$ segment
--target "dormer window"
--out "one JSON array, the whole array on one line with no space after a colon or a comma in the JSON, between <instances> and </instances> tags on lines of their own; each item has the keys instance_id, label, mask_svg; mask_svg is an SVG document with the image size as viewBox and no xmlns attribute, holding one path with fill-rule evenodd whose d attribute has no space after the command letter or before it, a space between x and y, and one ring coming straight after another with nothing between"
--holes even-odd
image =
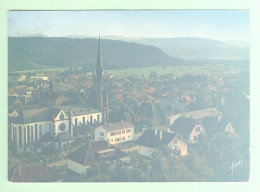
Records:
<instances>
[{"instance_id":1,"label":"dormer window","mask_svg":"<svg viewBox=\"0 0 260 192\"><path fill-rule=\"evenodd\" d=\"M196 127L196 132L200 132L200 127Z\"/></svg>"},{"instance_id":2,"label":"dormer window","mask_svg":"<svg viewBox=\"0 0 260 192\"><path fill-rule=\"evenodd\" d=\"M60 120L64 120L64 114L62 112L59 117Z\"/></svg>"}]
</instances>

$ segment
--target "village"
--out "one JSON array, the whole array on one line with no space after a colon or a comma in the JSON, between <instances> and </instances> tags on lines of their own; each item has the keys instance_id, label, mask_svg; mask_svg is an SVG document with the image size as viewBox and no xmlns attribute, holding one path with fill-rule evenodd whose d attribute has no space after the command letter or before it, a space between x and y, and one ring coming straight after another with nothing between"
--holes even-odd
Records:
<instances>
[{"instance_id":1,"label":"village","mask_svg":"<svg viewBox=\"0 0 260 192\"><path fill-rule=\"evenodd\" d=\"M96 68L94 72L73 68L63 71L53 71L43 70L34 72L18 73L9 74L8 85L8 112L9 180L13 182L45 182L102 181L155 181L159 180L166 181L215 181L223 174L227 175L227 180L237 179L242 180L246 179L249 163L249 103L250 99L249 86L249 71L239 69L239 67L229 66L221 71L213 73L209 75L193 73L181 75L169 73L165 74L159 74L155 71L150 71L149 75L131 75L124 78L105 72L101 57L99 40ZM228 177L231 173L229 166L232 162L244 161L244 167L237 171L235 177ZM231 149L218 162L226 163L221 165L213 164L211 160L216 159L215 154L222 155L223 149ZM189 168L189 163L195 163L194 157L200 158L201 164ZM191 176L199 170L205 170L199 177ZM180 166L182 160L186 167ZM168 168L162 166L166 161ZM219 174L220 166L223 172Z\"/></svg>"}]
</instances>

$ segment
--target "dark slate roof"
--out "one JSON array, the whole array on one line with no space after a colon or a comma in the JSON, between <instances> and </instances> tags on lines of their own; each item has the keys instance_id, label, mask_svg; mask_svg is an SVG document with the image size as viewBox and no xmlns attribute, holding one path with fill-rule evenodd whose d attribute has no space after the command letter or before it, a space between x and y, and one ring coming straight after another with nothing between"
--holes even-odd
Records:
<instances>
[{"instance_id":1,"label":"dark slate roof","mask_svg":"<svg viewBox=\"0 0 260 192\"><path fill-rule=\"evenodd\" d=\"M140 106L140 107L138 111L138 115L143 116L151 117L152 118L154 116L153 111L152 105L151 103L143 102Z\"/></svg>"},{"instance_id":2,"label":"dark slate roof","mask_svg":"<svg viewBox=\"0 0 260 192\"><path fill-rule=\"evenodd\" d=\"M22 123L20 124L26 123L30 123L44 121L49 121L53 120L53 118L57 116L61 109L59 108L36 108L38 109L33 109L23 110L21 113L20 112L18 117L14 119L14 123Z\"/></svg>"},{"instance_id":3,"label":"dark slate roof","mask_svg":"<svg viewBox=\"0 0 260 192\"><path fill-rule=\"evenodd\" d=\"M218 121L218 119L214 117L209 117L207 116L203 118L201 122L202 126L206 129L204 130L212 130L217 131L220 124Z\"/></svg>"},{"instance_id":4,"label":"dark slate roof","mask_svg":"<svg viewBox=\"0 0 260 192\"><path fill-rule=\"evenodd\" d=\"M110 131L122 129L130 128L134 127L133 124L128 121L123 121L115 123L111 123L104 125L100 126L103 127L105 130Z\"/></svg>"},{"instance_id":5,"label":"dark slate roof","mask_svg":"<svg viewBox=\"0 0 260 192\"><path fill-rule=\"evenodd\" d=\"M14 170L13 175L11 179L12 182L54 182L59 180L62 178L59 178L55 171L51 168L48 168L47 170L47 166L44 164L34 164L36 165L32 165L21 167L16 167ZM20 172L20 174L18 173ZM20 168L20 171L19 170Z\"/></svg>"},{"instance_id":6,"label":"dark slate roof","mask_svg":"<svg viewBox=\"0 0 260 192\"><path fill-rule=\"evenodd\" d=\"M189 136L192 131L192 130L196 124L196 120L190 118L180 117L176 120L175 120L171 127L171 130L174 131L183 136L186 138L188 136Z\"/></svg>"},{"instance_id":7,"label":"dark slate roof","mask_svg":"<svg viewBox=\"0 0 260 192\"><path fill-rule=\"evenodd\" d=\"M54 140L50 133L49 132L47 133L41 137L40 142L53 142Z\"/></svg>"},{"instance_id":8,"label":"dark slate roof","mask_svg":"<svg viewBox=\"0 0 260 192\"><path fill-rule=\"evenodd\" d=\"M64 142L74 140L74 139L71 135L66 132L61 132L63 133L59 133L55 140L58 142Z\"/></svg>"},{"instance_id":9,"label":"dark slate roof","mask_svg":"<svg viewBox=\"0 0 260 192\"><path fill-rule=\"evenodd\" d=\"M107 142L103 140L104 141L96 141L91 143L91 147L87 145L87 144L78 149L79 150L74 151L67 156L67 158L82 165L86 165L90 164L94 162L103 161L111 161L126 156L126 154L117 148L112 145L108 146L108 144ZM115 151L115 155L113 155L106 157L101 158L97 157L97 152L105 149L114 149Z\"/></svg>"},{"instance_id":10,"label":"dark slate roof","mask_svg":"<svg viewBox=\"0 0 260 192\"><path fill-rule=\"evenodd\" d=\"M156 136L155 134L155 130L153 129L147 129L138 139L136 142L139 146L140 145L152 148L156 148L162 146L167 145L175 138L177 134L176 133L166 132L162 131L162 138L160 141L160 132L158 129Z\"/></svg>"}]
</instances>

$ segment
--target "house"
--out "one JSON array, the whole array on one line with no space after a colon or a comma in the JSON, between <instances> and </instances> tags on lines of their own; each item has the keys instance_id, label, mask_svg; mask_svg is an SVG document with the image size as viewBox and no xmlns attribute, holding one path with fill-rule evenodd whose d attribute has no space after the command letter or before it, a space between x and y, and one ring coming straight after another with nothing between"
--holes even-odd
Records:
<instances>
[{"instance_id":1,"label":"house","mask_svg":"<svg viewBox=\"0 0 260 192\"><path fill-rule=\"evenodd\" d=\"M126 121L120 121L122 122L112 123L106 124L99 127L95 129L95 141L105 140L106 141L111 144L120 144L118 143L129 141L134 139L134 127L130 122Z\"/></svg>"},{"instance_id":2,"label":"house","mask_svg":"<svg viewBox=\"0 0 260 192\"><path fill-rule=\"evenodd\" d=\"M187 155L187 145L189 142L184 138L176 133L161 131L156 130L158 129L147 129L138 139L136 142L138 147L138 154L143 155L148 157L152 157L152 154L156 151L158 151L160 147L166 146L173 151L173 154L176 155L179 153L182 157L183 156Z\"/></svg>"},{"instance_id":3,"label":"house","mask_svg":"<svg viewBox=\"0 0 260 192\"><path fill-rule=\"evenodd\" d=\"M194 119L182 117L181 117L174 121L174 122L171 127L171 131L175 132L179 134L192 143L197 143L199 135L204 133L205 132L203 127Z\"/></svg>"},{"instance_id":4,"label":"house","mask_svg":"<svg viewBox=\"0 0 260 192\"><path fill-rule=\"evenodd\" d=\"M229 121L227 124L223 124L227 126L224 126L224 132L227 133L235 134L235 131L231 123Z\"/></svg>"},{"instance_id":5,"label":"house","mask_svg":"<svg viewBox=\"0 0 260 192\"><path fill-rule=\"evenodd\" d=\"M50 168L46 165L41 163L32 165L24 166L19 166L15 168L14 168L12 176L10 180L12 182L61 182L62 180L59 176L54 170L55 169Z\"/></svg>"},{"instance_id":6,"label":"house","mask_svg":"<svg viewBox=\"0 0 260 192\"><path fill-rule=\"evenodd\" d=\"M205 130L211 132L209 133L216 132L223 132L228 133L235 134L235 130L231 122L226 120L223 120L219 122L216 118L210 117L205 117L202 121L201 123Z\"/></svg>"},{"instance_id":7,"label":"house","mask_svg":"<svg viewBox=\"0 0 260 192\"><path fill-rule=\"evenodd\" d=\"M112 164L116 166L118 162L119 163L122 164L122 162L129 162L129 158L127 158L126 154L107 142L103 140L99 141L91 142L87 144L75 151L74 151L67 156L67 168L72 171L83 175L85 174L87 169L94 163L103 162L107 161L112 162Z\"/></svg>"}]
</instances>

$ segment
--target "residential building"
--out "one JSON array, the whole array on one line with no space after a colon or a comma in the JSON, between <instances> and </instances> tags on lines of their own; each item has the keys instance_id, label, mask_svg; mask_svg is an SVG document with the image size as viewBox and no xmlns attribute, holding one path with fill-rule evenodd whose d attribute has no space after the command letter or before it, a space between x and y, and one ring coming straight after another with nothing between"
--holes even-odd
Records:
<instances>
[{"instance_id":1,"label":"residential building","mask_svg":"<svg viewBox=\"0 0 260 192\"><path fill-rule=\"evenodd\" d=\"M147 129L138 139L136 142L138 146L138 154L143 155L148 157L152 157L152 154L157 151L160 150L161 147L166 146L174 153L171 154L175 156L179 155L183 156L187 155L187 150L189 141L184 138L176 133L167 132L163 131L160 131L156 129Z\"/></svg>"},{"instance_id":2,"label":"residential building","mask_svg":"<svg viewBox=\"0 0 260 192\"><path fill-rule=\"evenodd\" d=\"M199 123L195 120L190 118L180 117L176 120L175 120L171 127L171 131L174 132L178 133L180 135L191 142L192 143L197 143L198 141L199 135L204 133L205 132L203 127L202 127L200 123Z\"/></svg>"},{"instance_id":3,"label":"residential building","mask_svg":"<svg viewBox=\"0 0 260 192\"><path fill-rule=\"evenodd\" d=\"M130 122L126 121L120 121L122 122L112 123L106 124L99 127L95 129L95 141L105 140L106 141L111 144L118 144L124 142L129 141L134 139L134 127Z\"/></svg>"},{"instance_id":4,"label":"residential building","mask_svg":"<svg viewBox=\"0 0 260 192\"><path fill-rule=\"evenodd\" d=\"M104 141L100 141L90 142L91 143L85 145L79 149L71 153L67 156L67 165L68 169L76 173L84 175L85 174L87 169L94 163L101 163L107 161L112 162L113 165L121 164L121 162L128 162L129 164L129 157L127 158L126 154L107 142L103 140Z\"/></svg>"}]
</instances>

